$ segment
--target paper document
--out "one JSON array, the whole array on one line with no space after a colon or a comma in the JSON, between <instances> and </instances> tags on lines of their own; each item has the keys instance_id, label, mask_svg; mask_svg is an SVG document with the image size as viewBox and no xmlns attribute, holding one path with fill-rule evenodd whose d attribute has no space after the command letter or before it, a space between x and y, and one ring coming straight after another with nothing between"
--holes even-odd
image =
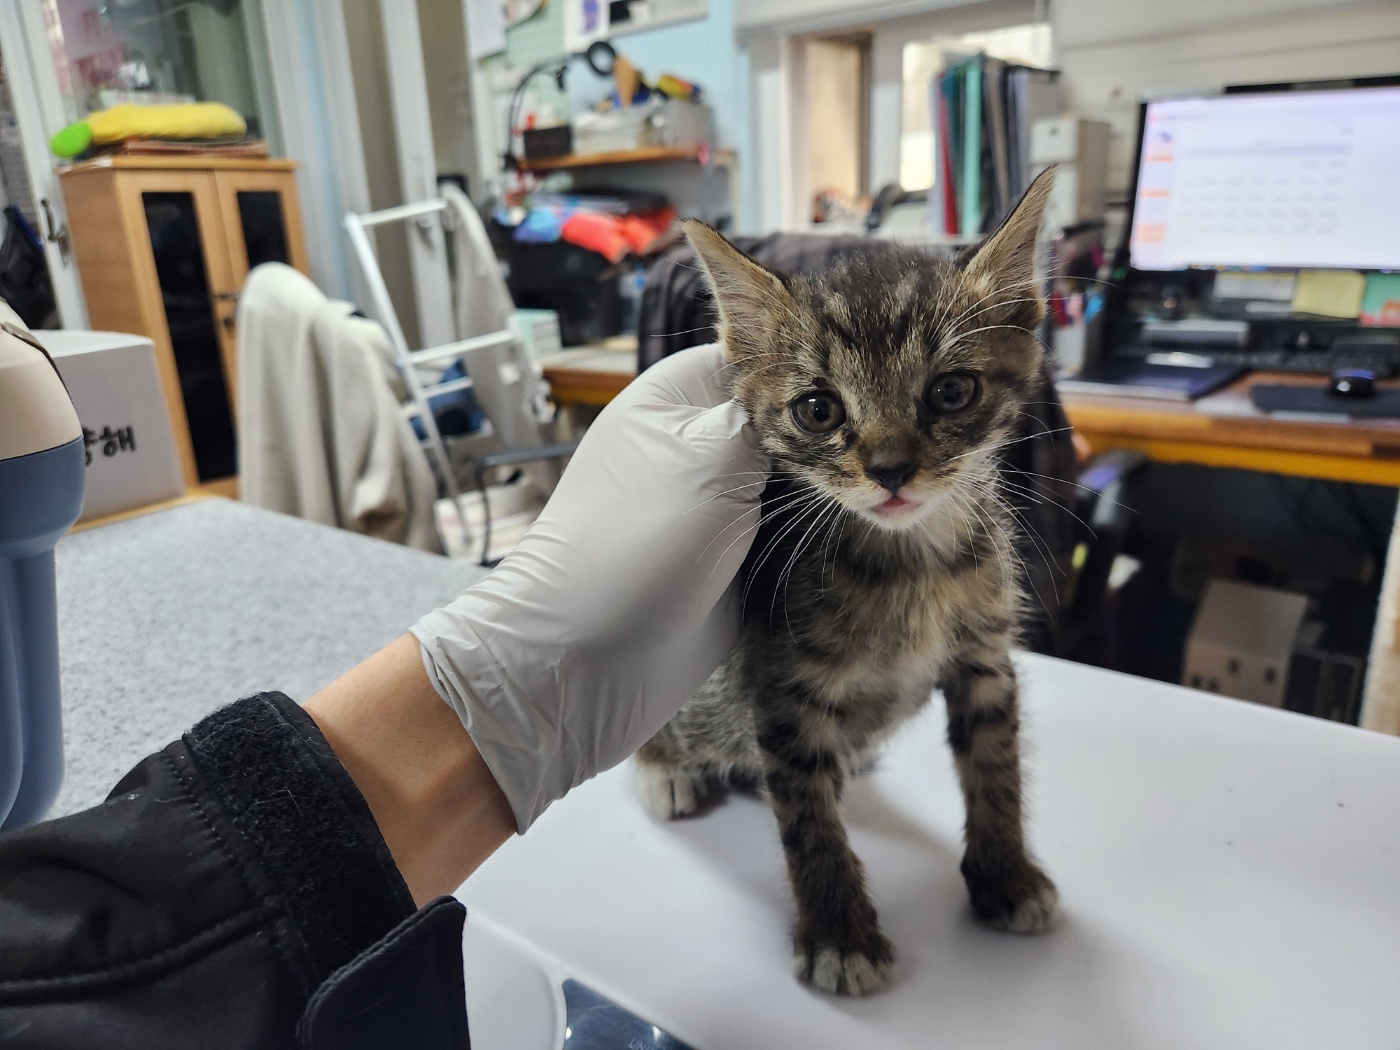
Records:
<instances>
[{"instance_id":1,"label":"paper document","mask_svg":"<svg viewBox=\"0 0 1400 1050\"><path fill-rule=\"evenodd\" d=\"M506 46L504 9L499 0L465 0L466 28L470 54L474 60L504 51Z\"/></svg>"},{"instance_id":2,"label":"paper document","mask_svg":"<svg viewBox=\"0 0 1400 1050\"><path fill-rule=\"evenodd\" d=\"M571 54L584 51L593 42L607 38L610 26L610 6L598 0L563 0L563 41L565 53Z\"/></svg>"}]
</instances>

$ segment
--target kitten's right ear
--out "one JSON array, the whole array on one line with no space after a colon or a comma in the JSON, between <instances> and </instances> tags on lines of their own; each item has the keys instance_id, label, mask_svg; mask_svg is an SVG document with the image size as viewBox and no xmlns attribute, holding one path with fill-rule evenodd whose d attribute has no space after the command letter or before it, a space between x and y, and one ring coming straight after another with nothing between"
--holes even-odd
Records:
<instances>
[{"instance_id":1,"label":"kitten's right ear","mask_svg":"<svg viewBox=\"0 0 1400 1050\"><path fill-rule=\"evenodd\" d=\"M730 357L743 357L746 345L761 346L764 338L744 339L745 332L766 334L772 327L772 316L775 308L796 306L779 277L742 253L711 227L692 218L683 224L688 241L699 259L709 281L720 315L720 336Z\"/></svg>"},{"instance_id":2,"label":"kitten's right ear","mask_svg":"<svg viewBox=\"0 0 1400 1050\"><path fill-rule=\"evenodd\" d=\"M1035 278L1036 246L1045 211L1053 189L1057 171L1056 165L1050 165L1034 180L1013 209L996 230L974 249L964 262L964 269L972 277L991 281L993 285L1015 288L1031 286Z\"/></svg>"}]
</instances>

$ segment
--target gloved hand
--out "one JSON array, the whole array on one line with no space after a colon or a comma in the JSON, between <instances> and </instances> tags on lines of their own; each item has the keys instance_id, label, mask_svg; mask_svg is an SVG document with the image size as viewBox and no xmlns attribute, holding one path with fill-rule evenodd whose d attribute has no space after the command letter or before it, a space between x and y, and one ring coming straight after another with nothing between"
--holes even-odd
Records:
<instances>
[{"instance_id":1,"label":"gloved hand","mask_svg":"<svg viewBox=\"0 0 1400 1050\"><path fill-rule=\"evenodd\" d=\"M721 351L714 344L673 355L645 372L598 415L538 520L490 576L413 626L432 685L458 714L513 809L519 830L523 833L549 804L583 781L625 759L670 719L728 653L739 630L739 597L733 580L755 535L768 467L742 409L726 398Z\"/></svg>"}]
</instances>

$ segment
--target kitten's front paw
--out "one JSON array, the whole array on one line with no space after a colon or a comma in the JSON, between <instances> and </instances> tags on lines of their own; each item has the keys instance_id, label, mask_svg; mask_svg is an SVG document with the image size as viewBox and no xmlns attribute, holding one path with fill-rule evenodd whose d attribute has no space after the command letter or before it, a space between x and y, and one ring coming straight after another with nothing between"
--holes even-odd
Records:
<instances>
[{"instance_id":1,"label":"kitten's front paw","mask_svg":"<svg viewBox=\"0 0 1400 1050\"><path fill-rule=\"evenodd\" d=\"M880 932L876 931L861 948L819 942L805 943L799 940L794 949L793 970L799 980L820 990L836 995L865 996L879 990L886 982L894 957L893 946Z\"/></svg>"},{"instance_id":2,"label":"kitten's front paw","mask_svg":"<svg viewBox=\"0 0 1400 1050\"><path fill-rule=\"evenodd\" d=\"M637 762L639 791L644 808L654 817L665 820L679 819L695 814L708 795L708 781L677 768L646 762Z\"/></svg>"},{"instance_id":3,"label":"kitten's front paw","mask_svg":"<svg viewBox=\"0 0 1400 1050\"><path fill-rule=\"evenodd\" d=\"M1059 894L1053 882L1031 861L1023 860L1005 867L992 867L977 864L965 856L961 867L974 913L983 924L997 930L1022 934L1038 934L1048 931L1057 921L1059 913Z\"/></svg>"}]
</instances>

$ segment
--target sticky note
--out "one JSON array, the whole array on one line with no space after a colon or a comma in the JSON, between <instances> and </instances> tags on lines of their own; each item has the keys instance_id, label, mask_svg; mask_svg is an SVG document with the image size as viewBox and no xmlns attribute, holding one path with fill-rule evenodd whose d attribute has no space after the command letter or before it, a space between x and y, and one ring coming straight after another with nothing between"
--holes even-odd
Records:
<instances>
[{"instance_id":1,"label":"sticky note","mask_svg":"<svg viewBox=\"0 0 1400 1050\"><path fill-rule=\"evenodd\" d=\"M1400 274L1371 273L1367 277L1361 312L1361 321L1363 325L1400 327Z\"/></svg>"},{"instance_id":2,"label":"sticky note","mask_svg":"<svg viewBox=\"0 0 1400 1050\"><path fill-rule=\"evenodd\" d=\"M1340 318L1355 318L1359 316L1367 280L1361 272L1346 270L1304 270L1298 274L1292 305L1293 312Z\"/></svg>"}]
</instances>

